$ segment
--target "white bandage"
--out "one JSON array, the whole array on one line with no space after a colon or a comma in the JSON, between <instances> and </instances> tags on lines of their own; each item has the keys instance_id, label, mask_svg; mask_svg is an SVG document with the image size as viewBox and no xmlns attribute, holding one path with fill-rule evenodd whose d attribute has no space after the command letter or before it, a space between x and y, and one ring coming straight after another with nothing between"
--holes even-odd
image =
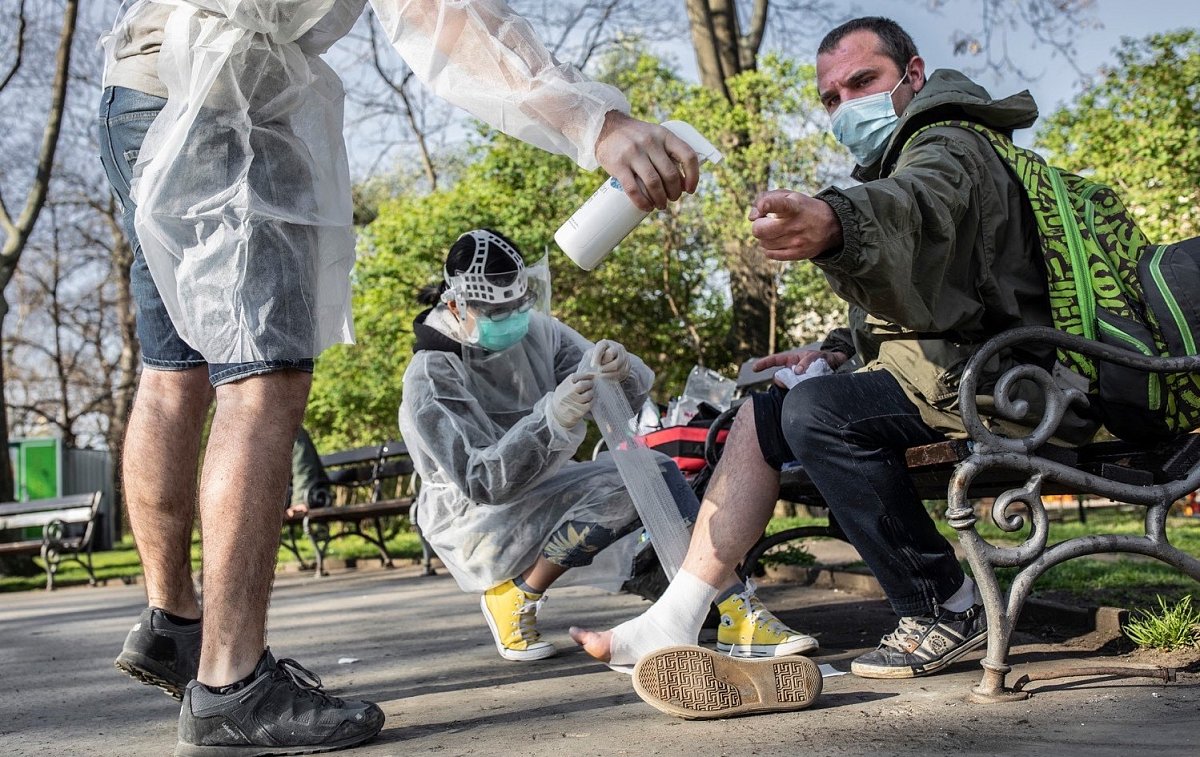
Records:
<instances>
[{"instance_id":1,"label":"white bandage","mask_svg":"<svg viewBox=\"0 0 1200 757\"><path fill-rule=\"evenodd\" d=\"M668 646L697 643L699 632L710 605L720 591L684 570L680 570L659 600L644 613L615 627L612 632L610 667L625 672L632 672L632 668L642 656Z\"/></svg>"}]
</instances>

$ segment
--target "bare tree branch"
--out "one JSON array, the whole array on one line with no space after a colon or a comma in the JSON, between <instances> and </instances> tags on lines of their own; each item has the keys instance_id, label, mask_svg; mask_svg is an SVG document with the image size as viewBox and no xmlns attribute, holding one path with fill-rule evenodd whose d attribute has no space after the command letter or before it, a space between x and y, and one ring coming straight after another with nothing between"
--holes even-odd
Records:
<instances>
[{"instance_id":1,"label":"bare tree branch","mask_svg":"<svg viewBox=\"0 0 1200 757\"><path fill-rule=\"evenodd\" d=\"M10 219L7 210L0 210L0 227L6 232L5 241L0 250L0 293L11 279L22 251L44 205L64 114L72 45L78 12L78 0L67 0L55 60L55 72L51 90L51 102L39 152L35 177L29 190L24 208L15 223ZM4 207L0 197L0 208ZM0 310L7 310L6 304Z\"/></svg>"},{"instance_id":2,"label":"bare tree branch","mask_svg":"<svg viewBox=\"0 0 1200 757\"><path fill-rule=\"evenodd\" d=\"M402 113L416 138L425 175L430 184L430 191L437 189L437 175L429 148L426 141L426 136L416 119L413 106L406 89L414 74L409 68L401 82L397 84L384 69L380 58L376 25L373 17L368 25L372 59L375 70L381 79L400 99L403 105Z\"/></svg>"},{"instance_id":3,"label":"bare tree branch","mask_svg":"<svg viewBox=\"0 0 1200 757\"><path fill-rule=\"evenodd\" d=\"M16 28L15 55L13 63L9 70L0 81L0 91L4 90L21 66L25 43L25 33L27 24L25 14L25 0L20 0L20 4L18 8L18 16Z\"/></svg>"}]
</instances>

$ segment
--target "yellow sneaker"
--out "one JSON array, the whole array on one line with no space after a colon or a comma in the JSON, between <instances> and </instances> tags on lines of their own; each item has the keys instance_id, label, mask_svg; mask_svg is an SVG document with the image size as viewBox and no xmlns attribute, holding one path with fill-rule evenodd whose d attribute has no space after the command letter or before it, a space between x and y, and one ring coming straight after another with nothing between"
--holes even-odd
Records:
<instances>
[{"instance_id":1,"label":"yellow sneaker","mask_svg":"<svg viewBox=\"0 0 1200 757\"><path fill-rule=\"evenodd\" d=\"M816 639L811 636L799 633L789 628L764 606L755 593L753 585L748 585L745 592L732 595L717 605L721 615L721 621L717 631L717 650L735 657L743 658L776 657L809 653L818 649L819 645Z\"/></svg>"},{"instance_id":2,"label":"yellow sneaker","mask_svg":"<svg viewBox=\"0 0 1200 757\"><path fill-rule=\"evenodd\" d=\"M502 657L509 660L526 661L543 659L556 654L556 648L549 642L540 640L540 635L536 628L536 614L544 600L542 595L526 593L509 580L484 592L481 598L481 608L493 635L498 651Z\"/></svg>"}]
</instances>

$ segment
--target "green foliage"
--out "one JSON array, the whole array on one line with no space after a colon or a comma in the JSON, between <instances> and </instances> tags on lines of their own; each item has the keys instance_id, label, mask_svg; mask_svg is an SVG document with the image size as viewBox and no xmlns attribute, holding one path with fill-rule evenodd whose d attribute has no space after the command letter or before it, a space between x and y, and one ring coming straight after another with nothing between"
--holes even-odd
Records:
<instances>
[{"instance_id":1,"label":"green foliage","mask_svg":"<svg viewBox=\"0 0 1200 757\"><path fill-rule=\"evenodd\" d=\"M1136 40L1126 39L1116 53L1117 61L1097 85L1080 94L1073 103L1049 116L1039 133L1038 145L1046 150L1051 162L1076 172L1093 172L1095 178L1115 187L1145 233L1155 242L1170 242L1200 235L1200 30L1186 29Z\"/></svg>"},{"instance_id":2,"label":"green foliage","mask_svg":"<svg viewBox=\"0 0 1200 757\"><path fill-rule=\"evenodd\" d=\"M1161 596L1157 597L1159 607L1158 611L1148 610L1139 610L1123 629L1128 637L1141 648L1152 648L1170 651L1177 649L1200 647L1200 609L1192 607L1190 594L1171 606Z\"/></svg>"},{"instance_id":3,"label":"green foliage","mask_svg":"<svg viewBox=\"0 0 1200 757\"><path fill-rule=\"evenodd\" d=\"M825 172L832 139L813 121L814 77L811 67L776 58L765 59L758 69L730 81L734 105L705 88L682 81L658 59L627 49L608 61L608 78L630 95L634 115L653 121L675 118L689 121L727 152L725 161L705 174L701 190L642 224L596 271L582 272L553 246L553 233L602 182L601 176L577 171L568 160L485 129L474 160L455 171L455 181L433 193L401 192L387 200L388 183L360 188L355 201L358 217L371 220L363 231L353 285L357 346L332 348L318 362L306 422L320 450L373 443L396 436L396 413L412 344L412 320L422 308L414 300L420 287L438 280L446 251L460 233L487 225L510 235L528 257L547 250L552 271L554 314L589 339L616 338L656 370L655 399L664 402L679 391L693 364L700 363L730 374L746 356L732 354L722 341L731 323L727 248L751 240L746 211L759 186L787 186L812 192ZM781 277L781 288L808 308L840 311L812 266L796 265ZM780 332L791 332L791 322L780 322Z\"/></svg>"},{"instance_id":4,"label":"green foliage","mask_svg":"<svg viewBox=\"0 0 1200 757\"><path fill-rule=\"evenodd\" d=\"M791 543L766 553L760 558L759 563L763 565L781 565L810 566L816 564L816 558L800 543Z\"/></svg>"}]
</instances>

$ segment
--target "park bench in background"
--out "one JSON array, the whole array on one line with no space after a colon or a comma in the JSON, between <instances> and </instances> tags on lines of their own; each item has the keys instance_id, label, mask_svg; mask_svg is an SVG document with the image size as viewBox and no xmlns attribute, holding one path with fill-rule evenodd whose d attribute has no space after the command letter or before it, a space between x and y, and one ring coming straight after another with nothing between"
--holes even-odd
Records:
<instances>
[{"instance_id":1,"label":"park bench in background","mask_svg":"<svg viewBox=\"0 0 1200 757\"><path fill-rule=\"evenodd\" d=\"M317 503L305 513L285 518L284 547L290 550L305 569L314 568L318 576L326 575L325 562L329 543L354 534L376 547L382 566L393 567L393 558L386 545L388 535L382 519L404 516L409 518L415 530L414 496L416 484L413 465L403 442L389 441L383 444L355 448L321 456L333 495L327 503ZM315 565L310 566L305 563L296 545L297 529L309 539L315 551ZM421 536L425 575L434 575L432 550Z\"/></svg>"},{"instance_id":2,"label":"park bench in background","mask_svg":"<svg viewBox=\"0 0 1200 757\"><path fill-rule=\"evenodd\" d=\"M18 537L15 541L0 543L0 555L26 556L40 556L47 576L47 590L53 590L56 574L63 560L78 562L87 571L90 586L97 583L91 562L93 538L98 528L99 513L102 496L101 491L58 498L0 504L0 532L40 527L43 531L40 537L32 539Z\"/></svg>"},{"instance_id":3,"label":"park bench in background","mask_svg":"<svg viewBox=\"0 0 1200 757\"><path fill-rule=\"evenodd\" d=\"M976 702L999 702L1025 698L1028 676L1007 688L1008 660L1012 634L1035 580L1052 567L1072 558L1101 553L1135 553L1159 559L1200 582L1200 561L1170 544L1164 531L1171 504L1200 488L1200 434L1186 434L1168 442L1142 446L1121 441L1102 441L1071 449L1049 443L1071 399L1040 369L1026 365L1010 370L997 385L996 406L1018 417L1024 410L1002 400L1004 387L1022 378L1036 381L1046 396L1046 411L1037 428L1024 438L1005 438L992 433L980 420L975 398L981 368L1001 350L1019 343L1041 342L1133 368L1159 373L1200 371L1200 356L1177 358L1145 357L1043 327L1025 327L1007 331L984 344L970 361L962 377L959 402L969 439L946 441L907 450L906 464L923 500L948 500L947 519L957 533L983 597L989 626L983 678L970 694ZM1094 534L1049 543L1049 516L1042 495L1093 494L1146 509L1144 535ZM835 519L825 524L799 527L763 537L748 553L742 567L743 576L753 572L764 552L788 541L818 536L846 539ZM1023 542L1014 546L990 544L976 529L977 517L972 498L994 497L988 516L1003 532L1015 534L1029 528ZM822 497L802 470L792 469L781 475L781 498L813 507L825 505ZM710 428L705 454L710 466L719 458L718 432L731 422L737 408L724 412ZM1107 667L1103 675L1148 675L1170 679L1171 671ZM1098 673L1096 669L1065 668L1036 674L1039 680ZM996 568L1018 568L1009 590L1001 591Z\"/></svg>"}]
</instances>

